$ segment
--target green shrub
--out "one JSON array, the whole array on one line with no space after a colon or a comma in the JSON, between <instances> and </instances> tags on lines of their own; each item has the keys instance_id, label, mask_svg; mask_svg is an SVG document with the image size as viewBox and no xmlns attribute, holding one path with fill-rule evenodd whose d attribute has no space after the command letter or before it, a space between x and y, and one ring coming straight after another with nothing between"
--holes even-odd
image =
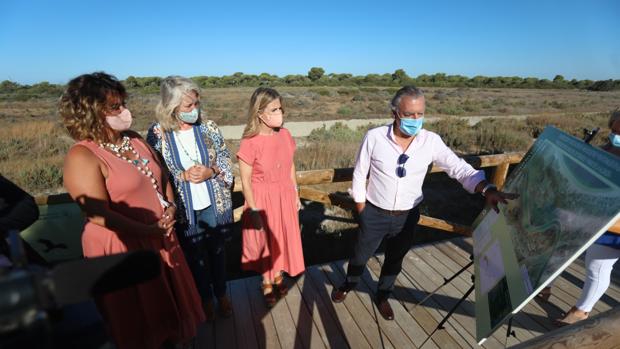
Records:
<instances>
[{"instance_id":1,"label":"green shrub","mask_svg":"<svg viewBox=\"0 0 620 349\"><path fill-rule=\"evenodd\" d=\"M337 114L344 116L348 116L352 114L353 113L352 109L348 106L342 106L337 110Z\"/></svg>"}]
</instances>

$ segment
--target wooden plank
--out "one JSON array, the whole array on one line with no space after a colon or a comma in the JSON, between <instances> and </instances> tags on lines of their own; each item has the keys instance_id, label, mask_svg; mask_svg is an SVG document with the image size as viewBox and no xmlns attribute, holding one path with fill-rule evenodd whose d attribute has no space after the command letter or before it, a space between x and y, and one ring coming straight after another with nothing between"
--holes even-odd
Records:
<instances>
[{"instance_id":1,"label":"wooden plank","mask_svg":"<svg viewBox=\"0 0 620 349\"><path fill-rule=\"evenodd\" d=\"M574 294L574 289L569 287L568 290L561 289L557 289L554 296L556 305L561 309L567 309L571 307L576 302L576 298ZM462 248L466 254L473 249L473 243L472 239L452 239L446 243L450 244L454 244ZM558 282L564 284L559 277L553 282Z\"/></svg>"},{"instance_id":2,"label":"wooden plank","mask_svg":"<svg viewBox=\"0 0 620 349\"><path fill-rule=\"evenodd\" d=\"M300 289L297 287L297 283L305 278L302 274L290 288L288 294L282 301L285 301L293 320L294 325L297 330L297 335L300 340L304 348L314 348L319 349L326 348L325 344L312 318L312 314L307 308L301 295Z\"/></svg>"},{"instance_id":3,"label":"wooden plank","mask_svg":"<svg viewBox=\"0 0 620 349\"><path fill-rule=\"evenodd\" d=\"M215 348L215 345L213 333L213 329L214 325L213 322L203 322L198 326L197 335L196 339L193 342L193 347L197 349L202 349L202 348L206 349Z\"/></svg>"},{"instance_id":4,"label":"wooden plank","mask_svg":"<svg viewBox=\"0 0 620 349\"><path fill-rule=\"evenodd\" d=\"M527 315L548 330L556 328L552 321L562 315L562 308L559 307L557 302L553 303L535 301L527 304L524 310ZM456 245L451 243L460 239L454 239L452 240L443 242L434 246L443 251L448 255L451 256L453 261L462 266L469 262L469 254ZM466 277L468 278L473 274L469 271ZM515 319L520 319L520 313L515 316ZM561 302L558 304L562 305L565 303Z\"/></svg>"},{"instance_id":5,"label":"wooden plank","mask_svg":"<svg viewBox=\"0 0 620 349\"><path fill-rule=\"evenodd\" d=\"M534 326L537 333L545 333L556 327L552 322L547 311L546 311L536 302L530 302L524 309L524 311L515 315L513 326L520 326L525 327L526 323L528 328ZM450 249L446 250L450 255L447 254L445 249L447 248L445 243L430 244L428 248L431 253L443 253L447 257L441 259L441 262L454 272L456 272L469 263L469 259ZM469 269L469 270L461 274L460 278L470 283L473 269ZM471 298L474 302L476 297L472 294ZM556 314L556 317L560 315L559 310ZM502 333L499 329L497 332Z\"/></svg>"},{"instance_id":6,"label":"wooden plank","mask_svg":"<svg viewBox=\"0 0 620 349\"><path fill-rule=\"evenodd\" d=\"M445 278L449 278L461 269L454 264L455 269L449 268L446 264L452 262L449 257L443 254L440 250L434 249L432 245L426 245L415 249L415 253L440 275ZM515 332L516 338L512 337L508 338L508 344L517 344L520 340L532 338L543 333L547 332L547 329L539 325L535 326L535 331L530 331L528 327L523 326L524 319L516 316L513 320L513 328ZM464 311L472 320L471 324L468 324L468 328L471 328L472 337L476 338L475 305L475 296L472 292L468 297L466 302L461 305ZM452 285L457 290L457 294L464 294L471 287L472 283L471 277L465 275L468 271L461 274L446 286ZM506 341L505 331L500 330L507 327L507 325L501 327L490 336L484 344L485 348L495 347L499 347L503 348Z\"/></svg>"},{"instance_id":7,"label":"wooden plank","mask_svg":"<svg viewBox=\"0 0 620 349\"><path fill-rule=\"evenodd\" d=\"M219 315L216 307L216 319L214 322L215 348L237 348L235 331L234 317L224 318ZM231 297L230 292L230 287L227 291L229 297Z\"/></svg>"},{"instance_id":8,"label":"wooden plank","mask_svg":"<svg viewBox=\"0 0 620 349\"><path fill-rule=\"evenodd\" d=\"M385 320L378 312L373 301L376 294L377 282L377 277L373 278L369 272L365 270L360 281L357 285L355 295L358 296L362 304L372 316L376 323L386 335L391 343L397 348L408 348L415 345L409 338L396 321ZM346 263L342 261L332 263L332 269L339 272L344 279L346 276L345 267ZM395 312L400 311L406 311L399 302L390 301L390 304Z\"/></svg>"},{"instance_id":9,"label":"wooden plank","mask_svg":"<svg viewBox=\"0 0 620 349\"><path fill-rule=\"evenodd\" d=\"M245 283L246 291L249 296L251 312L258 345L259 347L264 349L281 348L271 313L265 304L260 287L261 283L261 277L253 277L245 279Z\"/></svg>"},{"instance_id":10,"label":"wooden plank","mask_svg":"<svg viewBox=\"0 0 620 349\"><path fill-rule=\"evenodd\" d=\"M271 308L271 313L280 344L282 348L302 348L303 346L296 329L292 324L294 323L290 312L286 303L283 299L278 299L274 307Z\"/></svg>"},{"instance_id":11,"label":"wooden plank","mask_svg":"<svg viewBox=\"0 0 620 349\"><path fill-rule=\"evenodd\" d=\"M439 279L433 281L437 284L432 286L432 290L443 283L443 278L449 278L455 273L443 265L440 260L449 258L438 253L435 257L427 250L420 246L409 252L421 259L422 263L416 263L416 266L425 264L429 267L428 272L435 272ZM472 285L471 280L467 281L463 278L457 277L450 283L442 287L439 293L448 296L445 303L448 309L452 307L469 289ZM475 322L475 307L474 309L475 298L472 292L460 306L463 312L463 318L455 317L471 335L475 344L476 329ZM499 334L496 332L484 343L486 348L504 348L504 338L500 338ZM531 338L534 336L528 332L527 337Z\"/></svg>"},{"instance_id":12,"label":"wooden plank","mask_svg":"<svg viewBox=\"0 0 620 349\"><path fill-rule=\"evenodd\" d=\"M230 290L231 301L233 305L233 312L235 328L235 335L237 338L237 348L242 349L258 349L259 347L252 317L250 301L249 296L246 290L244 279L238 279L240 280L229 281L228 286Z\"/></svg>"},{"instance_id":13,"label":"wooden plank","mask_svg":"<svg viewBox=\"0 0 620 349\"><path fill-rule=\"evenodd\" d=\"M510 164L508 163L504 163L497 165L493 170L493 172L491 181L495 186L496 184L497 188L501 190L503 188L509 168Z\"/></svg>"},{"instance_id":14,"label":"wooden plank","mask_svg":"<svg viewBox=\"0 0 620 349\"><path fill-rule=\"evenodd\" d=\"M390 298L390 303L394 311L394 321L401 329L415 347L420 347L428 336L422 327L412 316L398 299L392 295ZM375 290L377 286L375 279L378 279L379 275L374 273L370 268L368 273L373 276L370 285L367 281L369 278L364 277L363 279L367 284L370 289ZM424 345L425 349L434 348L439 348L433 339L429 339Z\"/></svg>"},{"instance_id":15,"label":"wooden plank","mask_svg":"<svg viewBox=\"0 0 620 349\"><path fill-rule=\"evenodd\" d=\"M617 328L620 328L620 307L613 310L563 328L530 341L524 343L514 348L518 349L533 348L539 349L548 348L612 349L618 349L620 341L620 333Z\"/></svg>"},{"instance_id":16,"label":"wooden plank","mask_svg":"<svg viewBox=\"0 0 620 349\"><path fill-rule=\"evenodd\" d=\"M402 272L397 278L396 287L394 291L394 295L412 316L424 329L427 334L431 334L446 313L432 299L424 306L414 307L415 303L419 302L424 296L421 292L417 291L423 289L423 286L419 283L419 279L408 278ZM454 328L451 323L446 323L445 330L439 330L434 333L430 340L434 341L439 348L463 348L465 341ZM375 258L371 258L368 262L368 266L371 271L379 276L381 267ZM409 302L404 300L411 300L412 296L415 301ZM469 345L464 346L469 348Z\"/></svg>"},{"instance_id":17,"label":"wooden plank","mask_svg":"<svg viewBox=\"0 0 620 349\"><path fill-rule=\"evenodd\" d=\"M347 308L344 303L333 303L330 296L334 286L328 277L322 266L313 267L306 271L306 276L310 276L307 280L311 280L314 288L318 290L323 304L326 305L326 309L331 313L333 317L342 327L343 332L346 337L345 339L351 348L372 348L361 329Z\"/></svg>"},{"instance_id":18,"label":"wooden plank","mask_svg":"<svg viewBox=\"0 0 620 349\"><path fill-rule=\"evenodd\" d=\"M330 300L327 304L323 299L328 294L323 286L323 298L320 291L315 286L310 275L313 271L317 271L316 267L310 267L306 269L305 275L297 280L296 286L311 317L325 345L329 348L345 348L349 346L346 340L346 333L342 325L335 314L335 310ZM359 332L359 330L351 318L352 323ZM322 270L317 272L322 274Z\"/></svg>"},{"instance_id":19,"label":"wooden plank","mask_svg":"<svg viewBox=\"0 0 620 349\"><path fill-rule=\"evenodd\" d=\"M353 318L368 342L372 348L377 348L381 347L386 348L395 348L388 339L385 332L379 327L377 325L373 318L373 314L367 311L360 300L359 296L356 296L357 291L351 291L348 295L343 303ZM344 277L330 264L326 264L321 268L331 282L336 287L344 281Z\"/></svg>"},{"instance_id":20,"label":"wooden plank","mask_svg":"<svg viewBox=\"0 0 620 349\"><path fill-rule=\"evenodd\" d=\"M459 333L468 343L472 345L476 344L475 333L475 323L471 301L465 300L456 310L452 315L449 321L455 328L459 329ZM406 272L410 273L414 269L419 270L426 278L424 285L424 291L430 292L443 283L443 278L415 251L417 250L412 248L404 261L403 266L407 267ZM466 291L470 288L471 284L465 286L466 290L461 293L453 284L448 284L439 290L436 295L431 298L443 309L447 312L456 304ZM490 337L487 344L488 348L503 348L503 344L497 341L494 337Z\"/></svg>"},{"instance_id":21,"label":"wooden plank","mask_svg":"<svg viewBox=\"0 0 620 349\"><path fill-rule=\"evenodd\" d=\"M304 171L297 171L296 178L298 185L309 185L339 182L346 182L352 180L353 168L338 168L336 169L323 169ZM462 158L469 164L476 168L494 167L504 164L518 164L526 153L522 152L509 153L478 156L467 156ZM233 191L238 192L242 189L240 176L235 176ZM444 172L441 168L434 166L429 170L429 173Z\"/></svg>"}]
</instances>

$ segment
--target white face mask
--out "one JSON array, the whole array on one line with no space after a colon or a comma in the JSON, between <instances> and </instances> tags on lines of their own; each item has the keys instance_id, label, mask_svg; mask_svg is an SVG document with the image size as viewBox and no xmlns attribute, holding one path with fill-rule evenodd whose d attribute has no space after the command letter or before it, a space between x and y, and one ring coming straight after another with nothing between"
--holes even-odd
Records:
<instances>
[{"instance_id":1,"label":"white face mask","mask_svg":"<svg viewBox=\"0 0 620 349\"><path fill-rule=\"evenodd\" d=\"M197 120L200 114L199 109L197 108L193 108L191 112L179 112L178 115L178 119L183 122L190 124L194 124Z\"/></svg>"},{"instance_id":2,"label":"white face mask","mask_svg":"<svg viewBox=\"0 0 620 349\"><path fill-rule=\"evenodd\" d=\"M114 116L110 115L106 115L106 121L109 126L114 130L119 131L123 131L127 130L131 127L132 121L132 115L129 109L125 109L119 114Z\"/></svg>"}]
</instances>

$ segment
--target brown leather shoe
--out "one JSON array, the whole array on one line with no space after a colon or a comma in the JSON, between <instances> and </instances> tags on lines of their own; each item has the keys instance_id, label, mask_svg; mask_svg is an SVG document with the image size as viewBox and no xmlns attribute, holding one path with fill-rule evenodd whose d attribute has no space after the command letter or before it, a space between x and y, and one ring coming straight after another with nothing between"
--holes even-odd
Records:
<instances>
[{"instance_id":1,"label":"brown leather shoe","mask_svg":"<svg viewBox=\"0 0 620 349\"><path fill-rule=\"evenodd\" d=\"M388 301L388 299L384 299L376 302L375 303L379 312L384 319L387 320L393 320L394 318L394 314L392 309Z\"/></svg>"},{"instance_id":2,"label":"brown leather shoe","mask_svg":"<svg viewBox=\"0 0 620 349\"><path fill-rule=\"evenodd\" d=\"M219 307L219 313L221 317L227 318L233 315L233 310L231 302L229 298L226 295L218 299Z\"/></svg>"},{"instance_id":3,"label":"brown leather shoe","mask_svg":"<svg viewBox=\"0 0 620 349\"><path fill-rule=\"evenodd\" d=\"M332 290L331 298L334 303L339 303L343 302L346 298L347 294L351 291L352 288L350 287L345 283L339 287Z\"/></svg>"},{"instance_id":4,"label":"brown leather shoe","mask_svg":"<svg viewBox=\"0 0 620 349\"><path fill-rule=\"evenodd\" d=\"M215 315L213 301L203 301L203 309L205 314L206 320L207 321L209 322L214 320L215 319Z\"/></svg>"}]
</instances>

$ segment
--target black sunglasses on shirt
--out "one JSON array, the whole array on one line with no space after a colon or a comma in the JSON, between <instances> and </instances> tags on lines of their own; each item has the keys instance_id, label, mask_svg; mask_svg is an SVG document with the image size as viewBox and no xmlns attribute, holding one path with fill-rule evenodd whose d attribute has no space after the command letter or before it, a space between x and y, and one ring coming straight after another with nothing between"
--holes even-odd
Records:
<instances>
[{"instance_id":1,"label":"black sunglasses on shirt","mask_svg":"<svg viewBox=\"0 0 620 349\"><path fill-rule=\"evenodd\" d=\"M409 158L409 156L403 153L398 158L398 166L396 169L396 173L399 178L402 178L406 176L406 170L404 166L404 165L407 161Z\"/></svg>"}]
</instances>

